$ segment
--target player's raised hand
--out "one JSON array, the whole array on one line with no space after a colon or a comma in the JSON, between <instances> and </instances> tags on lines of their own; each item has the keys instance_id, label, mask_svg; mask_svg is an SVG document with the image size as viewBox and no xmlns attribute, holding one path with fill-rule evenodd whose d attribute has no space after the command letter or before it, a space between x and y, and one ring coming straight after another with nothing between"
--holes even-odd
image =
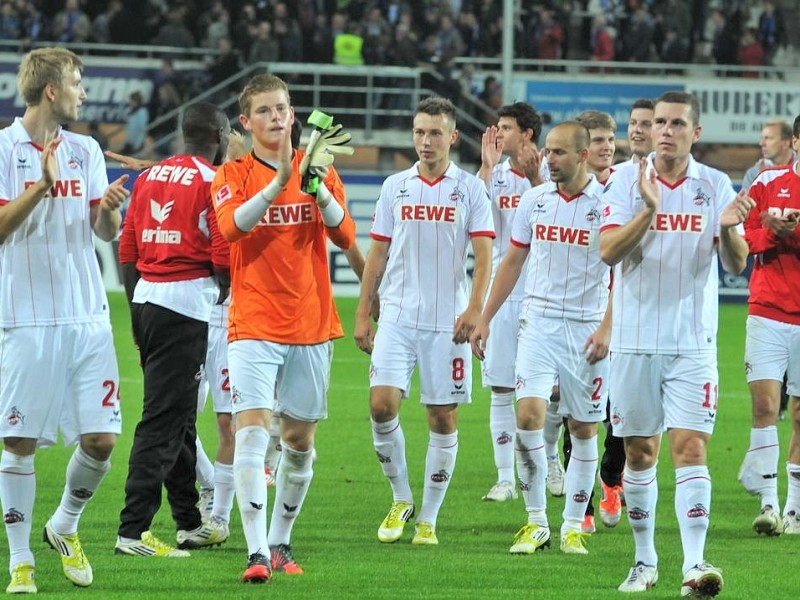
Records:
<instances>
[{"instance_id":1,"label":"player's raised hand","mask_svg":"<svg viewBox=\"0 0 800 600\"><path fill-rule=\"evenodd\" d=\"M751 198L742 190L737 195L723 210L720 217L720 227L734 227L744 222L748 215L750 210L755 206L755 201Z\"/></svg>"},{"instance_id":2,"label":"player's raised hand","mask_svg":"<svg viewBox=\"0 0 800 600\"><path fill-rule=\"evenodd\" d=\"M42 179L49 189L58 178L58 168L57 161L55 157L55 153L58 146L63 139L59 137L46 138L45 144L40 156L41 163Z\"/></svg>"},{"instance_id":3,"label":"player's raised hand","mask_svg":"<svg viewBox=\"0 0 800 600\"><path fill-rule=\"evenodd\" d=\"M103 153L109 159L119 162L122 168L134 171L141 171L150 167L156 164L156 161L137 158L121 154L108 150Z\"/></svg>"},{"instance_id":4,"label":"player's raised hand","mask_svg":"<svg viewBox=\"0 0 800 600\"><path fill-rule=\"evenodd\" d=\"M497 139L498 128L495 126L489 126L482 135L481 144L481 158L482 166L491 169L499 162L502 155L503 147L503 141Z\"/></svg>"},{"instance_id":5,"label":"player's raised hand","mask_svg":"<svg viewBox=\"0 0 800 600\"><path fill-rule=\"evenodd\" d=\"M358 311L355 318L354 333L354 337L357 347L364 352L368 354L371 354L373 348L374 336L374 331L370 322L369 314L365 315L361 315Z\"/></svg>"},{"instance_id":6,"label":"player's raised hand","mask_svg":"<svg viewBox=\"0 0 800 600\"><path fill-rule=\"evenodd\" d=\"M103 210L110 211L116 210L120 208L130 193L123 185L129 180L129 175L124 174L108 186L105 191L101 200L100 205Z\"/></svg>"},{"instance_id":7,"label":"player's raised hand","mask_svg":"<svg viewBox=\"0 0 800 600\"><path fill-rule=\"evenodd\" d=\"M650 168L649 175L647 171L649 165L648 161L642 160L639 164L639 168L638 185L639 191L644 202L647 207L657 212L660 206L661 196L660 191L656 182L657 175L654 168Z\"/></svg>"},{"instance_id":8,"label":"player's raised hand","mask_svg":"<svg viewBox=\"0 0 800 600\"><path fill-rule=\"evenodd\" d=\"M474 329L469 337L472 352L475 357L482 361L485 357L485 349L489 334L489 324L483 319L481 319Z\"/></svg>"},{"instance_id":9,"label":"player's raised hand","mask_svg":"<svg viewBox=\"0 0 800 600\"><path fill-rule=\"evenodd\" d=\"M517 161L526 177L534 187L545 182L541 176L541 166L544 159L545 149L537 150L533 142L526 142L521 144L517 154Z\"/></svg>"},{"instance_id":10,"label":"player's raised hand","mask_svg":"<svg viewBox=\"0 0 800 600\"><path fill-rule=\"evenodd\" d=\"M226 155L223 162L228 162L236 160L245 155L248 151L248 144L245 137L239 132L231 129Z\"/></svg>"}]
</instances>

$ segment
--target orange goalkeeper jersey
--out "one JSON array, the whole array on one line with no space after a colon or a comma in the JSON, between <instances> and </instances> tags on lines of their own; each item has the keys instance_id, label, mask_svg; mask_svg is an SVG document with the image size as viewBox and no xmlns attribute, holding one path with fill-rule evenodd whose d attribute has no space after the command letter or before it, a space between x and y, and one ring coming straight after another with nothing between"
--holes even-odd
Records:
<instances>
[{"instance_id":1,"label":"orange goalkeeper jersey","mask_svg":"<svg viewBox=\"0 0 800 600\"><path fill-rule=\"evenodd\" d=\"M237 160L219 166L211 188L220 232L231 244L231 298L228 340L256 339L295 345L317 344L342 336L343 332L332 294L327 255L327 238L342 249L348 249L355 241L355 225L345 206L345 192L341 179L331 166L324 183L345 211L344 221L337 227L329 228L324 225L314 197L300 191L299 166L304 153L295 149L291 177L257 226L251 232L242 232L236 225L233 217L235 209L265 187L276 175L276 169L251 153Z\"/></svg>"}]
</instances>

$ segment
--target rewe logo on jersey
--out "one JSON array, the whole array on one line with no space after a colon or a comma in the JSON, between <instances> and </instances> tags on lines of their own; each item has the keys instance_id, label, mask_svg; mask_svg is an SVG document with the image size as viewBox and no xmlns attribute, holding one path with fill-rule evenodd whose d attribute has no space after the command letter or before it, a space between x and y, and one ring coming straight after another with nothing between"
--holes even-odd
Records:
<instances>
[{"instance_id":1,"label":"rewe logo on jersey","mask_svg":"<svg viewBox=\"0 0 800 600\"><path fill-rule=\"evenodd\" d=\"M297 225L314 222L315 218L311 203L299 203L295 204L289 204L273 205L269 207L265 215L258 224L271 226L282 225Z\"/></svg>"},{"instance_id":2,"label":"rewe logo on jersey","mask_svg":"<svg viewBox=\"0 0 800 600\"><path fill-rule=\"evenodd\" d=\"M53 198L76 199L81 199L84 197L82 180L78 179L60 179L55 181L48 194ZM25 189L27 189L37 182L32 181L25 181Z\"/></svg>"},{"instance_id":3,"label":"rewe logo on jersey","mask_svg":"<svg viewBox=\"0 0 800 600\"><path fill-rule=\"evenodd\" d=\"M543 241L555 243L561 243L588 247L591 231L587 229L582 229L555 225L535 224L533 229L534 237L537 241Z\"/></svg>"},{"instance_id":4,"label":"rewe logo on jersey","mask_svg":"<svg viewBox=\"0 0 800 600\"><path fill-rule=\"evenodd\" d=\"M406 221L429 221L455 223L457 210L455 206L423 205L403 205L400 210L401 214L401 220Z\"/></svg>"},{"instance_id":5,"label":"rewe logo on jersey","mask_svg":"<svg viewBox=\"0 0 800 600\"><path fill-rule=\"evenodd\" d=\"M521 196L522 195L517 194L513 195L498 195L497 200L498 208L501 210L510 210L515 209L518 207Z\"/></svg>"},{"instance_id":6,"label":"rewe logo on jersey","mask_svg":"<svg viewBox=\"0 0 800 600\"><path fill-rule=\"evenodd\" d=\"M705 219L703 214L695 213L657 213L650 227L650 230L662 232L677 232L702 233L705 228Z\"/></svg>"},{"instance_id":7,"label":"rewe logo on jersey","mask_svg":"<svg viewBox=\"0 0 800 600\"><path fill-rule=\"evenodd\" d=\"M160 225L169 217L172 211L174 204L174 200L169 201L162 205L154 199L150 199L151 217L160 224L154 229L145 228L142 232L142 243L170 244L180 244L182 239L182 233L178 230L173 230L161 229Z\"/></svg>"}]
</instances>

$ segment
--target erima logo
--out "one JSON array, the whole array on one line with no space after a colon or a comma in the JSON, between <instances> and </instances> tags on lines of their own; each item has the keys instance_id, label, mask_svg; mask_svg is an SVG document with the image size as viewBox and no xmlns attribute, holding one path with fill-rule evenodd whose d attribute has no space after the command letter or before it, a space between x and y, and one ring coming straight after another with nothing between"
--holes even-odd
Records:
<instances>
[{"instance_id":1,"label":"erima logo","mask_svg":"<svg viewBox=\"0 0 800 600\"><path fill-rule=\"evenodd\" d=\"M142 232L142 243L171 244L177 245L181 244L182 238L182 233L178 230L163 230L159 227L152 229L144 229ZM170 216L174 203L174 199L162 205L152 198L150 201L151 217L161 225Z\"/></svg>"},{"instance_id":2,"label":"erima logo","mask_svg":"<svg viewBox=\"0 0 800 600\"><path fill-rule=\"evenodd\" d=\"M18 158L17 160L18 164L17 165L17 169L30 169L31 165L27 163L27 158Z\"/></svg>"},{"instance_id":3,"label":"erima logo","mask_svg":"<svg viewBox=\"0 0 800 600\"><path fill-rule=\"evenodd\" d=\"M283 503L284 510L288 513L292 513L297 511L298 505L290 506L285 503Z\"/></svg>"},{"instance_id":4,"label":"erima logo","mask_svg":"<svg viewBox=\"0 0 800 600\"><path fill-rule=\"evenodd\" d=\"M170 216L174 204L174 200L167 202L163 206L153 199L150 200L151 215L160 225Z\"/></svg>"},{"instance_id":5,"label":"erima logo","mask_svg":"<svg viewBox=\"0 0 800 600\"><path fill-rule=\"evenodd\" d=\"M256 510L262 510L263 508L263 504L255 503L251 501L250 503L249 501L250 506Z\"/></svg>"},{"instance_id":6,"label":"erima logo","mask_svg":"<svg viewBox=\"0 0 800 600\"><path fill-rule=\"evenodd\" d=\"M787 198L791 197L790 193L789 192L789 188L780 188L780 190L778 194L777 193L777 197L782 198Z\"/></svg>"},{"instance_id":7,"label":"erima logo","mask_svg":"<svg viewBox=\"0 0 800 600\"><path fill-rule=\"evenodd\" d=\"M383 454L376 450L376 454L378 459L381 464L387 464L391 462L391 458L388 456Z\"/></svg>"}]
</instances>

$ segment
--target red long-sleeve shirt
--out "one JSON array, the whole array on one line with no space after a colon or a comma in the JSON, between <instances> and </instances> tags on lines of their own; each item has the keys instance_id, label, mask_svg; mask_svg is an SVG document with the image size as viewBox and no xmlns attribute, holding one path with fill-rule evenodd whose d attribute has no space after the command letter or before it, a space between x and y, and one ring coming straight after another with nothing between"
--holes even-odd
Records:
<instances>
[{"instance_id":1,"label":"red long-sleeve shirt","mask_svg":"<svg viewBox=\"0 0 800 600\"><path fill-rule=\"evenodd\" d=\"M179 281L211 276L214 272L227 270L230 264L229 245L222 236L218 228L210 191L215 172L214 167L204 159L197 156L178 155L169 158L143 172L135 183L120 240L119 253L121 263L136 263L136 267L145 281Z\"/></svg>"},{"instance_id":2,"label":"red long-sleeve shirt","mask_svg":"<svg viewBox=\"0 0 800 600\"><path fill-rule=\"evenodd\" d=\"M788 236L780 238L762 223L762 214L766 212L780 218L791 212L800 211L800 177L797 172L798 166L797 162L791 165L767 169L756 178L749 190L749 195L756 203L745 222L745 237L751 254L755 255L756 259L750 282L749 314L792 324L800 324L800 230L796 230Z\"/></svg>"}]
</instances>

